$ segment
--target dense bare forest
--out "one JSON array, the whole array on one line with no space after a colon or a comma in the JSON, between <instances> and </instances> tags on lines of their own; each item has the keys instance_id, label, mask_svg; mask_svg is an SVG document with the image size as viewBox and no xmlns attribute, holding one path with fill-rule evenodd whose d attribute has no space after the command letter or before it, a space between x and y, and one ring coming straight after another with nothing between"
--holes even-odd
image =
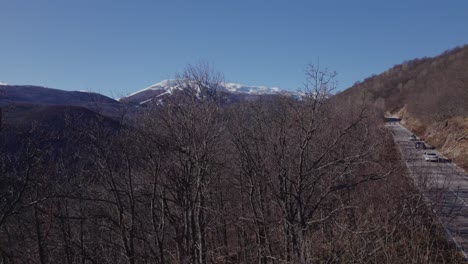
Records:
<instances>
[{"instance_id":1,"label":"dense bare forest","mask_svg":"<svg viewBox=\"0 0 468 264\"><path fill-rule=\"evenodd\" d=\"M189 87L165 101L142 110L139 116L110 123L102 116L84 119L77 115L65 115L63 121L64 127L57 131L36 123L21 132L4 125L1 131L0 173L0 263L310 263L454 263L461 259L445 239L444 234L424 200L409 180L391 136L383 127L383 111L363 101L343 102L329 97L334 85L334 73L312 66L308 67L304 91L307 95L300 100L285 96L269 97L255 101L228 103L216 90L221 76L208 68L189 66L179 79Z\"/></svg>"}]
</instances>

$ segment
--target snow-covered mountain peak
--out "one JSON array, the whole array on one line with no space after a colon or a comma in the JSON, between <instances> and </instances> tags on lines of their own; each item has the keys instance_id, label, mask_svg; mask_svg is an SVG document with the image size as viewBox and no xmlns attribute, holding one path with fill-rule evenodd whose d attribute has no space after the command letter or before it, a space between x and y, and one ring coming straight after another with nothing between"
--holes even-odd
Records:
<instances>
[{"instance_id":1,"label":"snow-covered mountain peak","mask_svg":"<svg viewBox=\"0 0 468 264\"><path fill-rule=\"evenodd\" d=\"M170 79L168 80L164 80L141 90L137 92L131 94L126 97L119 99L122 101L132 102L142 104L146 103L150 101L155 98L159 98L174 93L174 91L183 89L187 86L180 80L174 79ZM219 84L217 88L219 92L224 92L228 94L252 96L265 95L286 94L294 96L297 94L294 92L286 91L281 89L277 87L255 86L250 86L234 83L223 82Z\"/></svg>"},{"instance_id":2,"label":"snow-covered mountain peak","mask_svg":"<svg viewBox=\"0 0 468 264\"><path fill-rule=\"evenodd\" d=\"M158 88L173 87L178 86L180 83L180 81L175 79L167 79L169 80L164 80L158 83L154 84L147 88L158 89Z\"/></svg>"},{"instance_id":3,"label":"snow-covered mountain peak","mask_svg":"<svg viewBox=\"0 0 468 264\"><path fill-rule=\"evenodd\" d=\"M179 88L180 81L178 80L164 80L162 81L157 83L138 91L120 99L121 100L126 98L130 98L135 96L139 97L138 95L142 93L148 93L148 91L156 90L160 90L164 93L172 93L172 92L175 88Z\"/></svg>"}]
</instances>

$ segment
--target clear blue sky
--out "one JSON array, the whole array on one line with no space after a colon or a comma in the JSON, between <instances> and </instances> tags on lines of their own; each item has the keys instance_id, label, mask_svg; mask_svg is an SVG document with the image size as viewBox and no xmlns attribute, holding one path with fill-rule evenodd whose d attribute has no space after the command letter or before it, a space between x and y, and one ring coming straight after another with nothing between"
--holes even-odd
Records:
<instances>
[{"instance_id":1,"label":"clear blue sky","mask_svg":"<svg viewBox=\"0 0 468 264\"><path fill-rule=\"evenodd\" d=\"M52 1L0 0L0 81L12 84L32 84L68 90L90 90L117 97L133 92L165 79L172 78L188 64L203 60L207 61L224 74L227 81L251 85L274 86L294 90L302 85L306 65L317 61L338 72L339 90L345 89L357 81L384 71L394 65L413 58L436 55L446 50L468 43L468 1L434 1L430 0L382 1L375 0L363 1L292 1L258 0L242 1L215 0L211 1L195 0L186 1L170 0L153 1L61 0Z\"/></svg>"}]
</instances>

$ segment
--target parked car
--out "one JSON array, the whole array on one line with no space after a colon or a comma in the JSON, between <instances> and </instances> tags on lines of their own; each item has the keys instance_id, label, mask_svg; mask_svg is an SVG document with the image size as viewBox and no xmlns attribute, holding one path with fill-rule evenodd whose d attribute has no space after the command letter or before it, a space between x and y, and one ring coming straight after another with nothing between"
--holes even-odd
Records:
<instances>
[{"instance_id":1,"label":"parked car","mask_svg":"<svg viewBox=\"0 0 468 264\"><path fill-rule=\"evenodd\" d=\"M417 138L413 133L409 138L410 141L416 141L417 139Z\"/></svg>"},{"instance_id":2,"label":"parked car","mask_svg":"<svg viewBox=\"0 0 468 264\"><path fill-rule=\"evenodd\" d=\"M439 161L439 157L435 153L431 152L424 152L424 160L427 161Z\"/></svg>"}]
</instances>

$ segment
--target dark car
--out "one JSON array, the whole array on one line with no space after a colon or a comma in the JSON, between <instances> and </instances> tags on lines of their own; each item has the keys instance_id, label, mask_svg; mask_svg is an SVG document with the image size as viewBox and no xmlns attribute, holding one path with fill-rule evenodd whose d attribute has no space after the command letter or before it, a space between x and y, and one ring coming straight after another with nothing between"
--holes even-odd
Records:
<instances>
[{"instance_id":1,"label":"dark car","mask_svg":"<svg viewBox=\"0 0 468 264\"><path fill-rule=\"evenodd\" d=\"M426 149L426 147L425 143L421 141L417 141L416 143L415 141L415 148L418 149Z\"/></svg>"}]
</instances>

